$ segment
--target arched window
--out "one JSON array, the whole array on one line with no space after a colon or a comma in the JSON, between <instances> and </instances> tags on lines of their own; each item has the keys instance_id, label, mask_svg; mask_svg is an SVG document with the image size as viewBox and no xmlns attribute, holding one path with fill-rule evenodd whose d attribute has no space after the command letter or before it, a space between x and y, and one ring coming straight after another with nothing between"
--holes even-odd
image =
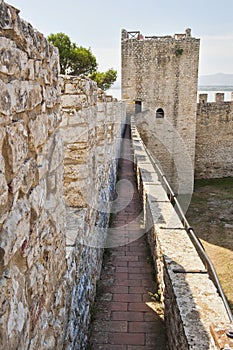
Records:
<instances>
[{"instance_id":1,"label":"arched window","mask_svg":"<svg viewBox=\"0 0 233 350\"><path fill-rule=\"evenodd\" d=\"M164 118L164 110L162 108L158 108L160 109L157 109L156 114L156 118Z\"/></svg>"}]
</instances>

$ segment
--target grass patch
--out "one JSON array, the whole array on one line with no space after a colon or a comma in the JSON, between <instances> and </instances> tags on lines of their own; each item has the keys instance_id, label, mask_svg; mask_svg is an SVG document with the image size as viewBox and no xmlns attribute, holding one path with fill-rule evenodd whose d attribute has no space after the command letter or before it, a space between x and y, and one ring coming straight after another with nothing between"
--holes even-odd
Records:
<instances>
[{"instance_id":1,"label":"grass patch","mask_svg":"<svg viewBox=\"0 0 233 350\"><path fill-rule=\"evenodd\" d=\"M191 226L194 228L195 232L202 242L208 255L212 261L215 267L225 294L233 311L233 298L232 281L233 259L233 178L225 178L221 179L195 180L195 190L188 210L186 216Z\"/></svg>"},{"instance_id":2,"label":"grass patch","mask_svg":"<svg viewBox=\"0 0 233 350\"><path fill-rule=\"evenodd\" d=\"M213 186L215 189L221 187L225 188L224 187L228 190L231 188L233 194L233 178L220 178L218 179L199 179L195 180L195 183L194 188L197 189L201 187L208 186Z\"/></svg>"}]
</instances>

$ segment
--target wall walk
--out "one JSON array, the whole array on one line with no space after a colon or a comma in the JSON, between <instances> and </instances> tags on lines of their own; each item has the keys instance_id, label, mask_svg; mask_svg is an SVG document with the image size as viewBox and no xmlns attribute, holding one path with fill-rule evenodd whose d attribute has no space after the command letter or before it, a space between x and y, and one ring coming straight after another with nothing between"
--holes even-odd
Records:
<instances>
[{"instance_id":1,"label":"wall walk","mask_svg":"<svg viewBox=\"0 0 233 350\"><path fill-rule=\"evenodd\" d=\"M110 235L120 236L119 245L107 250L105 261L98 287L96 304L95 305L93 315L94 320L91 328L90 345L90 349L100 350L138 350L165 349L165 333L163 321L158 312L152 309L153 305L150 293L156 293L156 285L152 269L150 254L145 237L140 226L142 219L142 210L136 183L136 179L132 159L132 152L129 127L128 126L123 140L121 158L119 162L118 182L117 191L118 196L113 207L124 208L112 215L110 230ZM123 238L123 243L128 240L129 244L121 245ZM131 181L131 187L126 181Z\"/></svg>"}]
</instances>

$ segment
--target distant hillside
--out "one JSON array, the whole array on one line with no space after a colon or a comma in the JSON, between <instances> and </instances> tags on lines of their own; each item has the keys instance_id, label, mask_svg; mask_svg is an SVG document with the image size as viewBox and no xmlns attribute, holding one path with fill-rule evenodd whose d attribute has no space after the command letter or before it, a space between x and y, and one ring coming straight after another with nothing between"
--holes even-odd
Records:
<instances>
[{"instance_id":1,"label":"distant hillside","mask_svg":"<svg viewBox=\"0 0 233 350\"><path fill-rule=\"evenodd\" d=\"M199 77L199 86L209 86L207 85L214 86L216 85L221 86L233 86L233 74L216 73L218 74L207 75L203 75Z\"/></svg>"}]
</instances>

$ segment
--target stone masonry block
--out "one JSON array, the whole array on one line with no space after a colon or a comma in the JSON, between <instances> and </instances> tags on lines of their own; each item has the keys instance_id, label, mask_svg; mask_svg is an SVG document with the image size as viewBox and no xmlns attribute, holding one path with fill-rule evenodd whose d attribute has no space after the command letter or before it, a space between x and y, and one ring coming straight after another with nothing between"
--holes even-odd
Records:
<instances>
[{"instance_id":1,"label":"stone masonry block","mask_svg":"<svg viewBox=\"0 0 233 350\"><path fill-rule=\"evenodd\" d=\"M12 112L14 112L18 113L23 112L26 110L31 110L33 109L40 104L41 104L42 100L41 88L39 84L32 84L26 81L21 82L17 81L12 82L13 91L13 95L15 99L14 102L11 107Z\"/></svg>"},{"instance_id":2,"label":"stone masonry block","mask_svg":"<svg viewBox=\"0 0 233 350\"><path fill-rule=\"evenodd\" d=\"M32 144L34 149L37 149L39 145L40 146L45 143L48 137L48 115L46 114L40 114L39 116L38 114L34 120L31 119L28 124L29 129L29 133L30 141Z\"/></svg>"},{"instance_id":3,"label":"stone masonry block","mask_svg":"<svg viewBox=\"0 0 233 350\"><path fill-rule=\"evenodd\" d=\"M19 49L17 47L14 41L10 39L4 37L0 37L0 72L7 75L8 76L13 76L18 78L23 75L25 78L26 74L26 71L28 67L28 58L26 53Z\"/></svg>"},{"instance_id":4,"label":"stone masonry block","mask_svg":"<svg viewBox=\"0 0 233 350\"><path fill-rule=\"evenodd\" d=\"M4 264L6 265L12 257L21 246L26 237L29 235L30 227L30 207L29 203L27 199L22 199L24 200L19 200L17 204L10 214L8 218L4 223L1 235L0 242L0 246L2 250L3 248L4 254Z\"/></svg>"},{"instance_id":5,"label":"stone masonry block","mask_svg":"<svg viewBox=\"0 0 233 350\"><path fill-rule=\"evenodd\" d=\"M31 206L37 215L39 218L39 216L44 208L45 206L46 197L47 193L47 189L46 180L44 179L42 179L36 187L34 187L30 194L29 200L31 205Z\"/></svg>"},{"instance_id":6,"label":"stone masonry block","mask_svg":"<svg viewBox=\"0 0 233 350\"><path fill-rule=\"evenodd\" d=\"M20 190L25 194L27 194L30 190L36 184L37 180L38 170L36 162L33 158L29 158L31 159L26 160L19 169L18 171L13 178L10 184L9 183L10 191L11 193L15 194Z\"/></svg>"},{"instance_id":7,"label":"stone masonry block","mask_svg":"<svg viewBox=\"0 0 233 350\"><path fill-rule=\"evenodd\" d=\"M62 95L61 100L62 100L62 104L63 108L72 108L81 109L84 107L88 107L87 103L87 99L86 95Z\"/></svg>"},{"instance_id":8,"label":"stone masonry block","mask_svg":"<svg viewBox=\"0 0 233 350\"><path fill-rule=\"evenodd\" d=\"M61 129L61 133L63 141L66 144L70 144L79 143L88 142L89 137L88 136L88 129L86 125L84 124L83 126L82 124L74 127L73 126L69 126Z\"/></svg>"},{"instance_id":9,"label":"stone masonry block","mask_svg":"<svg viewBox=\"0 0 233 350\"><path fill-rule=\"evenodd\" d=\"M27 131L24 124L21 122L16 122L6 128L7 142L7 149L6 149L8 157L8 161L11 169L10 169L13 173L17 173L17 172L28 156L28 136Z\"/></svg>"},{"instance_id":10,"label":"stone masonry block","mask_svg":"<svg viewBox=\"0 0 233 350\"><path fill-rule=\"evenodd\" d=\"M13 87L11 84L7 84L3 83L0 79L0 88L1 92L0 101L0 112L4 115L9 115L11 114L12 106L14 106L16 104L16 100L14 95L13 92Z\"/></svg>"},{"instance_id":11,"label":"stone masonry block","mask_svg":"<svg viewBox=\"0 0 233 350\"><path fill-rule=\"evenodd\" d=\"M49 167L49 171L50 173L54 171L62 165L63 161L63 144L61 136L59 132L57 132L54 136L53 141L49 150L48 155Z\"/></svg>"},{"instance_id":12,"label":"stone masonry block","mask_svg":"<svg viewBox=\"0 0 233 350\"><path fill-rule=\"evenodd\" d=\"M5 175L5 162L3 157L0 153L0 194L3 195L4 193L4 197L7 197L7 193L8 189L6 180Z\"/></svg>"}]
</instances>

